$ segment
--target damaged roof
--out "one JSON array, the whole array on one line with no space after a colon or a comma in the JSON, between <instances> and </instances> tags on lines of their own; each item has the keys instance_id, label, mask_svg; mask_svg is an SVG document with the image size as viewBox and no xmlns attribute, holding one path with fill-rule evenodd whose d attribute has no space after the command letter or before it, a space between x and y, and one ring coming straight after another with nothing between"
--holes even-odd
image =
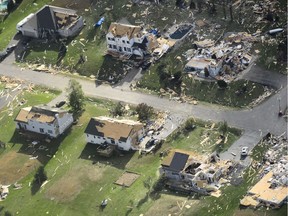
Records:
<instances>
[{"instance_id":1,"label":"damaged roof","mask_svg":"<svg viewBox=\"0 0 288 216\"><path fill-rule=\"evenodd\" d=\"M113 22L110 26L108 32L110 32L116 37L122 37L126 35L130 40L133 37L141 37L142 35L141 30L142 30L140 26L136 26L132 25L118 23Z\"/></svg>"},{"instance_id":2,"label":"damaged roof","mask_svg":"<svg viewBox=\"0 0 288 216\"><path fill-rule=\"evenodd\" d=\"M85 130L85 133L102 137L106 137L111 138L115 140L121 140L126 141L130 134L134 132L137 132L143 128L143 124L142 123L130 120L120 120L102 116L101 117L97 117L91 118Z\"/></svg>"},{"instance_id":3,"label":"damaged roof","mask_svg":"<svg viewBox=\"0 0 288 216\"><path fill-rule=\"evenodd\" d=\"M287 188L288 187L283 186L279 186L275 188L274 189L270 188L271 183L270 179L271 180L273 176L273 172L271 171L265 175L249 192L249 193L257 196L257 199L274 204L280 204L288 197Z\"/></svg>"},{"instance_id":4,"label":"damaged roof","mask_svg":"<svg viewBox=\"0 0 288 216\"><path fill-rule=\"evenodd\" d=\"M62 109L49 107L49 106L40 105L38 106L37 106L22 108L19 112L15 119L15 121L27 123L29 119L30 120L35 120L39 122L46 123L53 123L56 118L56 114L58 114L61 118L61 116L63 113L67 113L68 112Z\"/></svg>"}]
</instances>

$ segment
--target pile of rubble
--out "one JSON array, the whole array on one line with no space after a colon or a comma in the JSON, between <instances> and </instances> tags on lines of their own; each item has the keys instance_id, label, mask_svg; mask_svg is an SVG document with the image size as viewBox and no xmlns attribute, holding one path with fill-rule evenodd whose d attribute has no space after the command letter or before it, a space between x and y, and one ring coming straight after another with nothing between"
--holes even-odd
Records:
<instances>
[{"instance_id":1,"label":"pile of rubble","mask_svg":"<svg viewBox=\"0 0 288 216\"><path fill-rule=\"evenodd\" d=\"M234 162L228 161L221 161L218 154L213 154L207 158L203 156L197 154L193 152L184 151L179 149L171 151L161 164L160 173L165 177L166 181L166 185L170 188L179 191L187 193L198 193L204 195L211 195L217 197L221 195L220 187L230 182L227 178L229 177L235 166Z\"/></svg>"},{"instance_id":2,"label":"pile of rubble","mask_svg":"<svg viewBox=\"0 0 288 216\"><path fill-rule=\"evenodd\" d=\"M263 166L259 173L260 181L256 185L249 190L247 195L240 201L241 205L246 206L254 207L255 208L263 205L271 207L280 207L288 197L287 191L288 181L287 173L288 171L288 156L284 154L286 153L288 148L288 144L287 139L283 136L276 137L271 135L267 139L263 141L262 145L271 147L265 154L263 158L263 164L260 163L256 166Z\"/></svg>"},{"instance_id":3,"label":"pile of rubble","mask_svg":"<svg viewBox=\"0 0 288 216\"><path fill-rule=\"evenodd\" d=\"M236 33L228 33L224 36L224 40L220 41L217 45L215 41L208 39L203 40L194 42L194 49L191 49L182 55L189 61L184 68L186 72L196 75L202 78L208 77L212 77L218 79L223 79L228 82L236 78L237 74L246 69L251 62L252 58L251 54L249 53L253 42L258 41L258 35L253 36L245 32L240 32ZM210 73L208 75L205 74L205 71Z\"/></svg>"},{"instance_id":4,"label":"pile of rubble","mask_svg":"<svg viewBox=\"0 0 288 216\"><path fill-rule=\"evenodd\" d=\"M5 185L7 186L1 185L0 188L0 201L2 201L7 198L7 197L9 193L9 186L11 185Z\"/></svg>"}]
</instances>

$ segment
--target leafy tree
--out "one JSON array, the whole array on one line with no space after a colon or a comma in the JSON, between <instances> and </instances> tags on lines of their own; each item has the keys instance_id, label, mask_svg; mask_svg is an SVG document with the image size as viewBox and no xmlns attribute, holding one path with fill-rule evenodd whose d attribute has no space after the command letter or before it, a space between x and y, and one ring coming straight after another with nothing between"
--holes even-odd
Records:
<instances>
[{"instance_id":1,"label":"leafy tree","mask_svg":"<svg viewBox=\"0 0 288 216\"><path fill-rule=\"evenodd\" d=\"M195 123L194 119L190 118L191 119L188 119L185 123L184 127L186 131L190 131L194 129L195 129Z\"/></svg>"},{"instance_id":2,"label":"leafy tree","mask_svg":"<svg viewBox=\"0 0 288 216\"><path fill-rule=\"evenodd\" d=\"M124 108L121 102L118 102L116 106L111 110L111 113L113 117L118 116L122 116L124 113Z\"/></svg>"},{"instance_id":3,"label":"leafy tree","mask_svg":"<svg viewBox=\"0 0 288 216\"><path fill-rule=\"evenodd\" d=\"M153 112L153 107L146 105L148 104L142 103L140 104L136 107L136 111L138 115L138 119L141 121L145 121L147 120L152 116Z\"/></svg>"},{"instance_id":4,"label":"leafy tree","mask_svg":"<svg viewBox=\"0 0 288 216\"><path fill-rule=\"evenodd\" d=\"M75 114L79 113L83 110L84 106L84 93L80 84L80 83L75 80L71 80L69 81L68 92L68 103L71 108L71 111Z\"/></svg>"},{"instance_id":5,"label":"leafy tree","mask_svg":"<svg viewBox=\"0 0 288 216\"><path fill-rule=\"evenodd\" d=\"M220 88L223 89L227 88L228 84L223 80L218 80L217 83Z\"/></svg>"},{"instance_id":6,"label":"leafy tree","mask_svg":"<svg viewBox=\"0 0 288 216\"><path fill-rule=\"evenodd\" d=\"M221 123L219 129L220 132L224 135L227 133L228 129L228 125L226 121L225 121Z\"/></svg>"}]
</instances>

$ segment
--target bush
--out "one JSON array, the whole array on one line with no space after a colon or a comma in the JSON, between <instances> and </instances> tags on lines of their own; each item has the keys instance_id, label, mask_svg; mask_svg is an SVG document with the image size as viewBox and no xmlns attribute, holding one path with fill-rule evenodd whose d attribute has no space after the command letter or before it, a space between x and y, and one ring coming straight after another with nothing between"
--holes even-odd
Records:
<instances>
[{"instance_id":1,"label":"bush","mask_svg":"<svg viewBox=\"0 0 288 216\"><path fill-rule=\"evenodd\" d=\"M146 105L148 104L143 103L139 104L136 108L136 111L138 115L138 119L141 121L146 121L152 116L153 112L153 107Z\"/></svg>"},{"instance_id":2,"label":"bush","mask_svg":"<svg viewBox=\"0 0 288 216\"><path fill-rule=\"evenodd\" d=\"M124 108L121 102L118 102L115 107L111 110L111 114L113 117L118 116L120 116L124 115Z\"/></svg>"}]
</instances>

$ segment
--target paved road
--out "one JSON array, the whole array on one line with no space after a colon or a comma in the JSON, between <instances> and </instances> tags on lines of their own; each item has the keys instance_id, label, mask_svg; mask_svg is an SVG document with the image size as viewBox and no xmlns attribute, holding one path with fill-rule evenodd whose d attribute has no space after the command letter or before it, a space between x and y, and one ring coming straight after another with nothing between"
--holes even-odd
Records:
<instances>
[{"instance_id":1,"label":"paved road","mask_svg":"<svg viewBox=\"0 0 288 216\"><path fill-rule=\"evenodd\" d=\"M80 79L78 80L82 86L84 93L88 96L104 98L115 100L119 100L124 102L133 104L146 103L149 105L161 110L166 110L173 114L177 114L183 118L187 118L190 116L206 120L221 121L226 121L230 125L244 130L246 135L252 134L255 139L251 139L254 144L257 144L258 137L257 132L264 136L268 131L278 136L287 130L287 124L284 118L278 117L279 106L279 102L282 109L287 108L287 80L284 75L282 80L280 80L282 88L274 95L253 109L249 110L232 110L227 108L209 107L202 105L192 105L184 103L181 104L175 101L164 98L160 98L153 95L149 95L131 91L126 88L121 88L121 86L113 87L106 85L97 85L92 81ZM70 78L60 74L56 75L46 73L36 72L28 69L20 70L20 68L5 61L0 64L0 75L15 77L37 84L44 85L62 90L66 88ZM250 141L243 136L241 140L235 143L228 152L241 149L238 145L241 141L241 145L248 145ZM287 138L287 133L285 135Z\"/></svg>"},{"instance_id":2,"label":"paved road","mask_svg":"<svg viewBox=\"0 0 288 216\"><path fill-rule=\"evenodd\" d=\"M114 88L107 85L97 85L93 82L88 80L83 80L79 79L78 81L80 82L86 95L96 97L106 98L114 100L118 100L133 104L138 104L143 102L156 108L163 110L168 110L172 113L178 113L184 116L192 116L206 120L210 119L216 121L221 121L226 120L231 125L246 130L256 130L269 131L275 134L282 134L286 129L286 123L284 119L278 117L279 102L278 97L280 98L281 108L284 109L287 105L287 84L274 95L264 102L252 110L230 110L226 108L209 107L202 105L192 105L184 103L181 104L175 101L171 101L165 98L160 98L153 95L148 95L137 92L133 92L126 89L124 90L119 86ZM15 77L32 82L36 84L44 85L62 90L66 88L70 78L63 75L54 75L47 73L43 73L32 71L28 69L20 70L20 68L14 65L2 63L0 66L0 74L2 75Z\"/></svg>"}]
</instances>

